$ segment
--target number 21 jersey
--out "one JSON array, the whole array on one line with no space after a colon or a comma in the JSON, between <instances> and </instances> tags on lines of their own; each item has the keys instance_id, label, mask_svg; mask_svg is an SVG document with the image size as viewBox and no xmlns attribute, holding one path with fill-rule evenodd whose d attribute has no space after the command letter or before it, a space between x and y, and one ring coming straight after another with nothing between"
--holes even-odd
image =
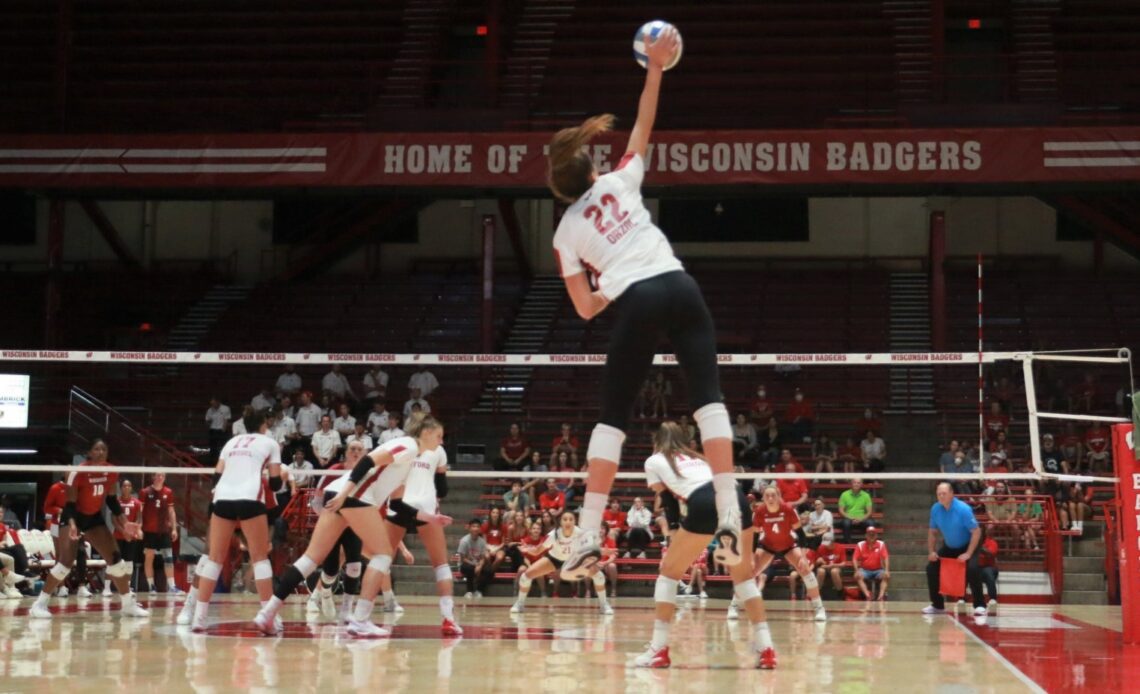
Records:
<instances>
[{"instance_id":1,"label":"number 21 jersey","mask_svg":"<svg viewBox=\"0 0 1140 694\"><path fill-rule=\"evenodd\" d=\"M664 234L653 222L643 202L640 189L645 167L642 157L635 153L627 153L615 171L599 176L592 187L565 211L553 238L553 244L562 276L567 277L588 270L596 275L599 290L610 301L615 300L633 283L669 272L683 269Z\"/></svg>"}]
</instances>

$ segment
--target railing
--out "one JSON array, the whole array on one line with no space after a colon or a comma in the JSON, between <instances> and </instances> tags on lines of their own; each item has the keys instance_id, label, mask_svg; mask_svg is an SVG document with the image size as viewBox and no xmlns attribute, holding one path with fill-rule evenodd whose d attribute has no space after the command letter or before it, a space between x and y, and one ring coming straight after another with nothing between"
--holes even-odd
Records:
<instances>
[{"instance_id":1,"label":"railing","mask_svg":"<svg viewBox=\"0 0 1140 694\"><path fill-rule=\"evenodd\" d=\"M1016 517L1009 520L997 520L991 519L984 507L979 514L977 507L998 500L994 495L978 494L958 495L957 498L974 507L979 523L990 529L1010 528L1016 530L1032 527L1038 530L1044 552L1041 558L1041 567L1050 577L1052 596L1055 603L1059 603L1064 587L1064 571L1063 538L1073 533L1060 530L1059 516L1052 496L1042 495L1014 495L1009 498L1018 505L1025 503L1040 504L1042 508L1042 515L1039 520ZM1019 551L1019 561L1037 564L1037 556L1027 555ZM1013 561L1009 558L1010 548L1002 546L999 540L999 547L1006 556L1005 561ZM999 563L1003 560L999 555Z\"/></svg>"},{"instance_id":2,"label":"railing","mask_svg":"<svg viewBox=\"0 0 1140 694\"><path fill-rule=\"evenodd\" d=\"M1105 518L1104 533L1105 552L1104 565L1108 600L1109 604L1119 605L1121 601L1119 573L1120 569L1120 539L1122 535L1122 529L1120 525L1121 515L1116 501L1100 503Z\"/></svg>"}]
</instances>

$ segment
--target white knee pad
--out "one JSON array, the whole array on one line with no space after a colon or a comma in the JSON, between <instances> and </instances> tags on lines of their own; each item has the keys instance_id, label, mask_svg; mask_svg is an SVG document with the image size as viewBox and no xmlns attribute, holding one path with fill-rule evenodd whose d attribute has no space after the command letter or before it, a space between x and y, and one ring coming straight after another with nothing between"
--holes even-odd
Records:
<instances>
[{"instance_id":1,"label":"white knee pad","mask_svg":"<svg viewBox=\"0 0 1140 694\"><path fill-rule=\"evenodd\" d=\"M528 577L524 572L522 575L521 573L518 580L519 584L519 588L523 591L528 591L532 584L532 579Z\"/></svg>"},{"instance_id":2,"label":"white knee pad","mask_svg":"<svg viewBox=\"0 0 1140 694\"><path fill-rule=\"evenodd\" d=\"M805 575L803 575L803 580L805 588L809 589L815 589L819 587L818 580L813 572L809 572Z\"/></svg>"},{"instance_id":3,"label":"white knee pad","mask_svg":"<svg viewBox=\"0 0 1140 694\"><path fill-rule=\"evenodd\" d=\"M372 557L368 564L368 568L381 573L390 573L390 569L392 558L386 555L377 555Z\"/></svg>"},{"instance_id":4,"label":"white knee pad","mask_svg":"<svg viewBox=\"0 0 1140 694\"><path fill-rule=\"evenodd\" d=\"M222 565L206 558L207 559L199 574L202 578L214 581L218 580L220 576L222 568Z\"/></svg>"},{"instance_id":5,"label":"white knee pad","mask_svg":"<svg viewBox=\"0 0 1140 694\"><path fill-rule=\"evenodd\" d=\"M72 568L64 565L62 562L57 562L50 571L50 575L60 581L63 581L69 574Z\"/></svg>"},{"instance_id":6,"label":"white knee pad","mask_svg":"<svg viewBox=\"0 0 1140 694\"><path fill-rule=\"evenodd\" d=\"M676 605L677 597L678 580L659 575L656 580L654 595L655 602L663 602Z\"/></svg>"},{"instance_id":7,"label":"white knee pad","mask_svg":"<svg viewBox=\"0 0 1140 694\"><path fill-rule=\"evenodd\" d=\"M742 582L734 584L734 593L738 601L741 605L745 604L748 600L762 596L755 581L751 580L747 580Z\"/></svg>"},{"instance_id":8,"label":"white knee pad","mask_svg":"<svg viewBox=\"0 0 1140 694\"><path fill-rule=\"evenodd\" d=\"M434 567L434 576L436 582L448 581L453 580L453 575L450 566L446 564Z\"/></svg>"},{"instance_id":9,"label":"white knee pad","mask_svg":"<svg viewBox=\"0 0 1140 694\"><path fill-rule=\"evenodd\" d=\"M344 571L347 578L358 578L362 575L363 566L361 562L350 562L345 564Z\"/></svg>"},{"instance_id":10,"label":"white knee pad","mask_svg":"<svg viewBox=\"0 0 1140 694\"><path fill-rule=\"evenodd\" d=\"M271 579L273 575L273 569L270 561L266 559L255 562L252 567L254 579L259 580Z\"/></svg>"},{"instance_id":11,"label":"white knee pad","mask_svg":"<svg viewBox=\"0 0 1140 694\"><path fill-rule=\"evenodd\" d=\"M302 555L299 559L295 561L293 565L301 574L304 578L308 578L317 567L317 563L307 555Z\"/></svg>"},{"instance_id":12,"label":"white knee pad","mask_svg":"<svg viewBox=\"0 0 1140 694\"><path fill-rule=\"evenodd\" d=\"M592 431L587 450L587 460L601 459L615 463L620 462L622 448L626 435L619 429L599 422Z\"/></svg>"},{"instance_id":13,"label":"white knee pad","mask_svg":"<svg viewBox=\"0 0 1140 694\"><path fill-rule=\"evenodd\" d=\"M599 589L604 588L606 581L605 574L601 571L596 572L592 579L595 587Z\"/></svg>"},{"instance_id":14,"label":"white knee pad","mask_svg":"<svg viewBox=\"0 0 1140 694\"><path fill-rule=\"evenodd\" d=\"M165 563L169 563L173 562L173 553L171 548L166 548L160 551Z\"/></svg>"},{"instance_id":15,"label":"white knee pad","mask_svg":"<svg viewBox=\"0 0 1140 694\"><path fill-rule=\"evenodd\" d=\"M106 568L106 575L117 578L130 575L131 571L131 567L125 561L122 560Z\"/></svg>"},{"instance_id":16,"label":"white knee pad","mask_svg":"<svg viewBox=\"0 0 1140 694\"><path fill-rule=\"evenodd\" d=\"M207 555L201 555L196 565L195 572L196 575L201 573L206 564L209 560Z\"/></svg>"},{"instance_id":17,"label":"white knee pad","mask_svg":"<svg viewBox=\"0 0 1140 694\"><path fill-rule=\"evenodd\" d=\"M694 419L699 429L702 443L713 439L724 438L733 439L731 422L728 412L724 404L720 403L710 403L697 410L694 414Z\"/></svg>"}]
</instances>

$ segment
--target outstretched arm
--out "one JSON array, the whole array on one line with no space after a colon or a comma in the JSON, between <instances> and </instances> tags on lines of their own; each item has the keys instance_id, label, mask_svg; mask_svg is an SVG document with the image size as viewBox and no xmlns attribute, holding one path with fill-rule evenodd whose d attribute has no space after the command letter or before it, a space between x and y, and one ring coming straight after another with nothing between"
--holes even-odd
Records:
<instances>
[{"instance_id":1,"label":"outstretched arm","mask_svg":"<svg viewBox=\"0 0 1140 694\"><path fill-rule=\"evenodd\" d=\"M656 40L647 43L646 50L648 61L646 80L639 102L637 119L630 136L626 152L635 152L645 158L650 137L655 121L659 94L664 67L672 57L677 49L679 41L676 29L670 26L658 36Z\"/></svg>"}]
</instances>

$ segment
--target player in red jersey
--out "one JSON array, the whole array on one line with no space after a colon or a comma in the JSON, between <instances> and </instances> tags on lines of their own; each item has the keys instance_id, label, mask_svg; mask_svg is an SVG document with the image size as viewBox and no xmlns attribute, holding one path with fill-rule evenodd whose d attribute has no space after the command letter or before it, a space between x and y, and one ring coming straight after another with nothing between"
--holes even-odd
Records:
<instances>
[{"instance_id":1,"label":"player in red jersey","mask_svg":"<svg viewBox=\"0 0 1140 694\"><path fill-rule=\"evenodd\" d=\"M43 510L49 533L53 541L53 556L57 558L61 556L59 525L60 516L67 501L67 482L61 479L52 484L45 498ZM60 589L66 591L66 585Z\"/></svg>"},{"instance_id":2,"label":"player in red jersey","mask_svg":"<svg viewBox=\"0 0 1140 694\"><path fill-rule=\"evenodd\" d=\"M129 537L117 527L112 534L118 544L123 558L131 568L131 573L129 583L133 591L135 586L135 572L141 557L141 535ZM133 494L133 483L127 479L121 479L119 487L119 499L126 522L134 524L139 522L142 506L140 501ZM103 593L104 598L112 597L112 582L105 579Z\"/></svg>"},{"instance_id":3,"label":"player in red jersey","mask_svg":"<svg viewBox=\"0 0 1140 694\"><path fill-rule=\"evenodd\" d=\"M753 526L761 530L759 548L756 553L756 571L761 574L776 557L783 557L801 577L815 612L815 621L826 621L826 613L820 596L819 583L808 559L796 544L795 532L800 526L799 516L795 509L782 501L778 486L770 485L764 489L762 503L756 506L753 517Z\"/></svg>"},{"instance_id":4,"label":"player in red jersey","mask_svg":"<svg viewBox=\"0 0 1140 694\"><path fill-rule=\"evenodd\" d=\"M164 570L166 575L167 593L181 594L174 581L174 565L172 547L178 535L173 491L165 485L165 473L154 473L151 485L140 491L139 500L142 505L142 514L144 569L149 593L155 593L154 570L154 560L156 553L161 553L164 561Z\"/></svg>"},{"instance_id":5,"label":"player in red jersey","mask_svg":"<svg viewBox=\"0 0 1140 694\"><path fill-rule=\"evenodd\" d=\"M149 612L138 605L129 589L130 566L123 559L118 546L104 518L103 511L105 505L111 512L114 524L126 536L136 536L140 528L137 523L127 523L116 493L117 473L101 470L107 463L108 448L102 440L96 439L91 446L88 457L68 478L67 500L60 515L60 551L43 589L28 612L32 619L50 619L52 615L47 606L50 596L71 571L77 545L82 534L108 563L107 574L114 582L121 596L121 611L124 616L149 617Z\"/></svg>"}]
</instances>

